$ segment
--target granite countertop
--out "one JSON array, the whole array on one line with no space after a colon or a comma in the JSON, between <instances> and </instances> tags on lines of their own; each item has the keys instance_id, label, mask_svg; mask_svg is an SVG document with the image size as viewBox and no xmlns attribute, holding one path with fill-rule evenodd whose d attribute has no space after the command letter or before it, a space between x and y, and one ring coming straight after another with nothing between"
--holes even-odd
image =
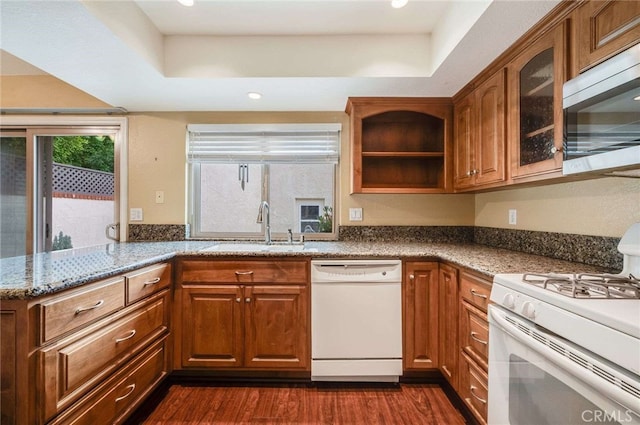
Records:
<instances>
[{"instance_id":1,"label":"granite countertop","mask_svg":"<svg viewBox=\"0 0 640 425\"><path fill-rule=\"evenodd\" d=\"M135 269L181 256L196 256L204 258L213 258L233 256L254 257L292 257L301 256L315 258L413 258L429 260L443 260L478 272L490 279L497 273L550 272L566 273L603 271L604 269L588 265L475 244L436 243L344 242L306 242L304 252L233 252L219 249L212 251L206 249L218 244L223 246L225 242L207 241L181 241L177 242L136 242L111 244L87 248L0 259L0 299L29 299L57 292L93 281L128 272Z\"/></svg>"}]
</instances>

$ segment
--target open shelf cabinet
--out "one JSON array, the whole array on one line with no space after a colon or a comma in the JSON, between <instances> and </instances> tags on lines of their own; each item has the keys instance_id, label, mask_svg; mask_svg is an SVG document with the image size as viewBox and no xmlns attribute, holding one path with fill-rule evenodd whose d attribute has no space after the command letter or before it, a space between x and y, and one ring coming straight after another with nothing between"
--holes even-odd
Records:
<instances>
[{"instance_id":1,"label":"open shelf cabinet","mask_svg":"<svg viewBox=\"0 0 640 425\"><path fill-rule=\"evenodd\" d=\"M450 190L450 151L452 108L450 99L434 98L350 98L347 105L347 113L351 116L352 193L442 193Z\"/></svg>"}]
</instances>

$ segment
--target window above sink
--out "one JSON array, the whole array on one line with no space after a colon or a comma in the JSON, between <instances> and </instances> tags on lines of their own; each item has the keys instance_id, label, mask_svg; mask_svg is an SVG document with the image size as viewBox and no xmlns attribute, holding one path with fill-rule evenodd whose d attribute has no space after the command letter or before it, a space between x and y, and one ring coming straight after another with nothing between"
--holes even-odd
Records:
<instances>
[{"instance_id":1,"label":"window above sink","mask_svg":"<svg viewBox=\"0 0 640 425\"><path fill-rule=\"evenodd\" d=\"M287 240L290 230L296 240L303 234L308 239L335 239L336 231L333 218L340 146L340 124L188 125L189 194L189 218L192 238L259 238L265 235L267 223L258 223L256 218L260 204L265 200L269 206L271 237L275 240Z\"/></svg>"}]
</instances>

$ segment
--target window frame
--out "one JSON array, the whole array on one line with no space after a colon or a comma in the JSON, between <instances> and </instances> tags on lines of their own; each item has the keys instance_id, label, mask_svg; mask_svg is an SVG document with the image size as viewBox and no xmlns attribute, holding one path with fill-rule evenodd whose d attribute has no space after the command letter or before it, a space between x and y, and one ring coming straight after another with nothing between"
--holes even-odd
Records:
<instances>
[{"instance_id":1,"label":"window frame","mask_svg":"<svg viewBox=\"0 0 640 425\"><path fill-rule=\"evenodd\" d=\"M254 240L263 238L266 224L262 223L261 232L257 233L249 232L202 232L200 220L201 174L201 165L204 161L189 160L189 136L188 131L186 136L187 174L187 212L189 228L187 239L196 240L208 239L221 240ZM331 232L305 233L291 229L295 239L299 239L302 234L306 240L337 240L338 228L335 211L339 211L340 151L342 136L342 125L338 123L327 123L325 124L253 124L187 125L188 128L195 127L199 128L217 126L227 129L245 130L249 132L255 132L257 128L273 130L293 129L322 127L331 128L338 132L338 159L334 163L317 160L310 163L320 164L324 163L333 165L333 207L334 214ZM268 159L258 162L263 164L261 176L262 180L262 199L268 202L271 188L269 182L269 164L283 164L279 161L269 161ZM271 232L272 240L287 240L287 232ZM229 163L240 164L248 162L241 159L230 161L220 161ZM296 222L299 226L299 210L296 199ZM256 214L257 216L259 203L256 203Z\"/></svg>"},{"instance_id":2,"label":"window frame","mask_svg":"<svg viewBox=\"0 0 640 425\"><path fill-rule=\"evenodd\" d=\"M95 116L91 117L77 116L29 115L4 115L0 127L3 133L9 132L22 131L26 138L27 166L27 230L26 255L34 254L41 251L45 243L40 241L42 228L41 222L43 218L38 216L40 208L38 204L38 182L36 158L39 148L36 144L37 136L87 134L85 135L108 134L114 139L114 175L116 180L114 198L115 205L114 212L114 222L119 224L118 241L126 241L128 233L128 218L127 159L128 121L126 117L110 117Z\"/></svg>"}]
</instances>

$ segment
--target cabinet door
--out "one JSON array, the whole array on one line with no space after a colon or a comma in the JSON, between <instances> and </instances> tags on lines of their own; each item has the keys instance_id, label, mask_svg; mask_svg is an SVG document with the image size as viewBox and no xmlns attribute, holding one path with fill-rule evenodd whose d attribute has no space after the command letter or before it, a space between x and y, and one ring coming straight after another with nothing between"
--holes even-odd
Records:
<instances>
[{"instance_id":1,"label":"cabinet door","mask_svg":"<svg viewBox=\"0 0 640 425\"><path fill-rule=\"evenodd\" d=\"M439 347L440 369L445 377L456 390L458 386L458 375L457 371L458 357L458 316L457 312L458 306L458 276L457 269L447 265L441 264L439 272Z\"/></svg>"},{"instance_id":2,"label":"cabinet door","mask_svg":"<svg viewBox=\"0 0 640 425\"><path fill-rule=\"evenodd\" d=\"M11 425L17 423L17 414L18 396L16 387L17 381L17 343L18 323L16 311L4 310L0 312L0 338L2 342L2 350L0 353L0 423Z\"/></svg>"},{"instance_id":3,"label":"cabinet door","mask_svg":"<svg viewBox=\"0 0 640 425\"><path fill-rule=\"evenodd\" d=\"M308 369L310 363L309 354L310 341L308 331L309 315L307 287L298 285L278 286L267 285L265 286L247 286L244 291L245 322L245 367L255 368Z\"/></svg>"},{"instance_id":4,"label":"cabinet door","mask_svg":"<svg viewBox=\"0 0 640 425\"><path fill-rule=\"evenodd\" d=\"M512 149L512 177L517 178L538 175L560 170L562 165L563 121L562 98L562 86L565 80L565 25L561 25L539 39L509 64L510 92L511 96L509 112Z\"/></svg>"},{"instance_id":5,"label":"cabinet door","mask_svg":"<svg viewBox=\"0 0 640 425\"><path fill-rule=\"evenodd\" d=\"M454 185L455 189L463 189L473 186L473 144L475 137L473 133L474 129L473 110L474 112L473 100L476 93L471 93L456 104L454 110Z\"/></svg>"},{"instance_id":6,"label":"cabinet door","mask_svg":"<svg viewBox=\"0 0 640 425\"><path fill-rule=\"evenodd\" d=\"M505 70L500 70L476 89L476 99L478 135L474 148L474 163L472 168L475 180L475 185L481 185L505 180L505 94Z\"/></svg>"},{"instance_id":7,"label":"cabinet door","mask_svg":"<svg viewBox=\"0 0 640 425\"><path fill-rule=\"evenodd\" d=\"M182 367L238 367L242 365L243 343L243 295L241 286L233 285L208 285L199 287L190 287L182 289L182 363Z\"/></svg>"},{"instance_id":8,"label":"cabinet door","mask_svg":"<svg viewBox=\"0 0 640 425\"><path fill-rule=\"evenodd\" d=\"M404 369L412 370L436 369L438 365L438 262L407 262L405 269L405 281L403 287L404 335L404 350L403 357Z\"/></svg>"},{"instance_id":9,"label":"cabinet door","mask_svg":"<svg viewBox=\"0 0 640 425\"><path fill-rule=\"evenodd\" d=\"M591 0L581 5L577 12L577 39L578 71L581 72L617 53L638 43L640 39L640 1Z\"/></svg>"}]
</instances>

